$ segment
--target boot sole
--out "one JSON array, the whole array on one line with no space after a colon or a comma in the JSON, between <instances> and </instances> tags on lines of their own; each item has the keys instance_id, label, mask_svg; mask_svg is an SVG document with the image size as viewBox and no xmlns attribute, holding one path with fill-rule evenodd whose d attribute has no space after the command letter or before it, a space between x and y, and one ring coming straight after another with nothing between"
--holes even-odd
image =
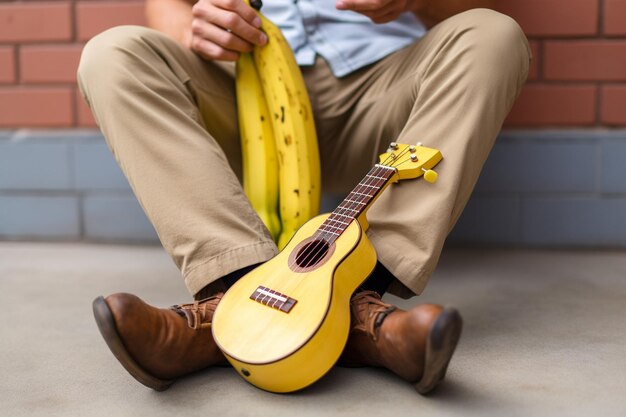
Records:
<instances>
[{"instance_id":1,"label":"boot sole","mask_svg":"<svg viewBox=\"0 0 626 417\"><path fill-rule=\"evenodd\" d=\"M446 308L438 317L429 332L426 349L425 364L424 374L420 380L415 385L416 390L421 394L425 394L433 390L444 378L450 361L460 338L462 327L462 320L460 315L456 309L452 308Z\"/></svg>"},{"instance_id":2,"label":"boot sole","mask_svg":"<svg viewBox=\"0 0 626 417\"><path fill-rule=\"evenodd\" d=\"M93 301L93 312L99 330L107 345L116 358L129 373L139 382L148 387L157 391L164 391L173 384L174 380L163 380L155 377L147 372L135 361L127 350L117 330L112 313L108 305L101 295Z\"/></svg>"}]
</instances>

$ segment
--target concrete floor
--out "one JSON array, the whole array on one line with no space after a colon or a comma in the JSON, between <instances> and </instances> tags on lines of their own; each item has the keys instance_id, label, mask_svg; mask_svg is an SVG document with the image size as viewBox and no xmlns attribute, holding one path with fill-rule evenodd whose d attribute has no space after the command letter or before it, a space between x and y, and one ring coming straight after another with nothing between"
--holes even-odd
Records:
<instances>
[{"instance_id":1,"label":"concrete floor","mask_svg":"<svg viewBox=\"0 0 626 417\"><path fill-rule=\"evenodd\" d=\"M0 415L5 416L199 416L309 416L316 415L365 416L369 415L418 416L626 416L626 252L605 252L481 250L449 250L444 253L441 264L423 296L406 301L387 296L387 300L406 307L418 302L435 302L457 306L464 317L466 328L444 384L431 396L421 397L410 385L381 369L336 369L312 387L300 393L285 395L268 394L245 383L230 368L210 369L177 382L170 390L157 394L134 381L115 360L100 337L91 314L91 300L98 295L121 291L136 293L152 304L164 306L189 300L176 269L160 248L77 244L37 244L0 242L0 371Z\"/></svg>"}]
</instances>

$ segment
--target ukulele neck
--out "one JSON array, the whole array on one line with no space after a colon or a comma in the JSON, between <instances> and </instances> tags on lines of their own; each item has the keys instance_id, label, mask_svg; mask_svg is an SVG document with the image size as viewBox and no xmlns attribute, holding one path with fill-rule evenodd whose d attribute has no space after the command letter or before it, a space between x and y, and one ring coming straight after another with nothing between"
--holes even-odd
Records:
<instances>
[{"instance_id":1,"label":"ukulele neck","mask_svg":"<svg viewBox=\"0 0 626 417\"><path fill-rule=\"evenodd\" d=\"M322 238L330 243L334 242L347 228L353 220L358 219L366 230L368 225L365 220L365 214L367 210L390 183L397 181L397 170L392 167L376 164L330 215L318 229L316 233L317 237Z\"/></svg>"}]
</instances>

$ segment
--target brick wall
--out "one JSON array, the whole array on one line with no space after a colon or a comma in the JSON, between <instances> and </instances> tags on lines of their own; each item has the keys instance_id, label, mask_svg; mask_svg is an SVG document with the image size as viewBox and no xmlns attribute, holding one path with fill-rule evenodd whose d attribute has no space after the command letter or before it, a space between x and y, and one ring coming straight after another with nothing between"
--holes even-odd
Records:
<instances>
[{"instance_id":1,"label":"brick wall","mask_svg":"<svg viewBox=\"0 0 626 417\"><path fill-rule=\"evenodd\" d=\"M626 0L500 0L499 10L516 18L529 38L535 59L526 87L506 122L510 126L534 127L542 126L596 127L601 126L613 127L626 125Z\"/></svg>"},{"instance_id":2,"label":"brick wall","mask_svg":"<svg viewBox=\"0 0 626 417\"><path fill-rule=\"evenodd\" d=\"M506 123L510 127L497 141L474 194L451 237L450 242L526 246L597 246L626 248L626 70L626 0L500 0L499 10L514 16L528 34L535 57L528 82ZM105 144L75 87L75 72L82 46L90 37L112 25L144 23L142 0L78 0L16 1L0 0L0 240L66 240L155 242L156 236ZM330 199L324 209L332 209L334 202Z\"/></svg>"},{"instance_id":3,"label":"brick wall","mask_svg":"<svg viewBox=\"0 0 626 417\"><path fill-rule=\"evenodd\" d=\"M143 0L107 1L58 0L52 1L5 1L0 2L0 128L41 127L91 127L95 126L89 110L78 94L75 82L75 73L83 45L91 37L109 27L124 24L144 24Z\"/></svg>"},{"instance_id":4,"label":"brick wall","mask_svg":"<svg viewBox=\"0 0 626 417\"><path fill-rule=\"evenodd\" d=\"M535 58L528 83L507 121L507 126L522 127L559 126L575 127L626 126L626 0L498 0L499 10L516 18L529 36ZM92 36L109 27L122 24L144 24L142 0L113 1L93 0L52 0L48 1L3 1L0 5L0 128L37 127L94 127L90 113L77 94L75 83L75 71L83 44Z\"/></svg>"}]
</instances>

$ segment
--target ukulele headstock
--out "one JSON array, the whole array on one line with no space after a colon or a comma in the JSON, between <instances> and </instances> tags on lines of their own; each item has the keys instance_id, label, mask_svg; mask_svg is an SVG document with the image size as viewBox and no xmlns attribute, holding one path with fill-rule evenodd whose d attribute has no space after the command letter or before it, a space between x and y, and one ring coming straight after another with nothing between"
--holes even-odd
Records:
<instances>
[{"instance_id":1,"label":"ukulele headstock","mask_svg":"<svg viewBox=\"0 0 626 417\"><path fill-rule=\"evenodd\" d=\"M432 148L425 147L418 143L415 145L401 144L392 142L386 152L380 155L379 164L396 168L399 180L417 178L423 175L427 182L434 183L439 175L431 169L443 158L440 151Z\"/></svg>"}]
</instances>

